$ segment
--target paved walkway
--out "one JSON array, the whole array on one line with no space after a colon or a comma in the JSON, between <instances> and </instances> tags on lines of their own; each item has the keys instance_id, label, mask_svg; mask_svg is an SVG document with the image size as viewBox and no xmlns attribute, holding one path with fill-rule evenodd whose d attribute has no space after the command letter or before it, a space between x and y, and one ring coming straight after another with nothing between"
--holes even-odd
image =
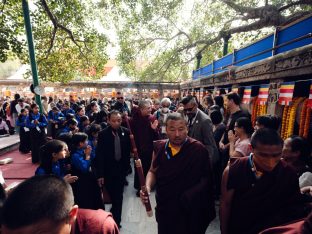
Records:
<instances>
[{"instance_id":1,"label":"paved walkway","mask_svg":"<svg viewBox=\"0 0 312 234\"><path fill-rule=\"evenodd\" d=\"M127 177L129 185L125 187L124 192L123 208L121 226L122 224L121 234L157 234L157 224L155 219L155 215L152 217L148 217L146 214L145 208L138 197L136 197L134 188L133 187L134 179L133 173ZM205 234L220 234L219 223L219 217L217 217L209 226ZM155 194L153 191L150 196L151 204L154 210L156 204L155 201ZM106 204L106 210L109 210L110 206ZM217 205L217 216L219 207Z\"/></svg>"},{"instance_id":2,"label":"paved walkway","mask_svg":"<svg viewBox=\"0 0 312 234\"><path fill-rule=\"evenodd\" d=\"M15 135L3 136L5 137L0 137L0 155L5 154L3 153L9 152L13 149L19 148L18 147L20 141L19 136L19 134L13 134Z\"/></svg>"}]
</instances>

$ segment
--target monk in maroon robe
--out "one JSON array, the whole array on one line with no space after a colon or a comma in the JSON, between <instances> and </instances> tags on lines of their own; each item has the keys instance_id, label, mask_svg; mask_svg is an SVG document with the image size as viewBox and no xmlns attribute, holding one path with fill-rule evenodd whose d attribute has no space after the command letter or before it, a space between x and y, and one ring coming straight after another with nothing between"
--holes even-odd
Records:
<instances>
[{"instance_id":1,"label":"monk in maroon robe","mask_svg":"<svg viewBox=\"0 0 312 234\"><path fill-rule=\"evenodd\" d=\"M304 201L299 188L299 183L295 171L283 161L280 160L282 152L283 141L275 130L267 129L259 129L252 137L251 141L252 153L250 156L236 159L230 162L228 167L225 169L222 180L222 189L220 213L221 229L222 234L234 233L245 234L251 234L256 233L267 228L279 225L301 218L305 217Z\"/></svg>"},{"instance_id":2,"label":"monk in maroon robe","mask_svg":"<svg viewBox=\"0 0 312 234\"><path fill-rule=\"evenodd\" d=\"M312 232L312 213L310 213L310 214L307 218L294 222L284 225L267 229L261 232L260 234L311 234Z\"/></svg>"},{"instance_id":3,"label":"monk in maroon robe","mask_svg":"<svg viewBox=\"0 0 312 234\"><path fill-rule=\"evenodd\" d=\"M158 128L158 122L155 117L151 113L151 105L149 101L143 101L145 100L139 102L138 109L132 109L132 114L133 118L132 118L130 123L131 127L134 137L139 156L140 157L144 174L146 176L151 164L152 157L153 151L153 141L158 139L159 135ZM136 170L135 172L134 186L139 192L140 186L138 176ZM136 194L139 195L139 193Z\"/></svg>"},{"instance_id":4,"label":"monk in maroon robe","mask_svg":"<svg viewBox=\"0 0 312 234\"><path fill-rule=\"evenodd\" d=\"M71 233L72 234L119 234L119 230L117 225L114 220L111 213L105 211L100 209L98 210L83 209L79 209L78 212L75 222L72 226Z\"/></svg>"},{"instance_id":5,"label":"monk in maroon robe","mask_svg":"<svg viewBox=\"0 0 312 234\"><path fill-rule=\"evenodd\" d=\"M156 219L158 223L158 234L176 233L183 234L200 234L205 232L209 224L215 217L215 212L213 190L212 173L209 154L206 148L197 140L187 137L187 127L186 122L180 113L171 113L167 116L166 125L166 131L169 139L155 142L153 158L151 166L146 179L146 185L148 192L155 184L156 194ZM147 197L141 192L141 198L144 203Z\"/></svg>"}]
</instances>

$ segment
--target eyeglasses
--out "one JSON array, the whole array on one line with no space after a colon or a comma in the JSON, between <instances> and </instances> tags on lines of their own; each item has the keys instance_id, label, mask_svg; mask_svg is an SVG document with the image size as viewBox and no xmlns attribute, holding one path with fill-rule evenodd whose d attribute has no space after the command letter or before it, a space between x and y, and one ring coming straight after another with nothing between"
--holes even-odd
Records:
<instances>
[{"instance_id":1,"label":"eyeglasses","mask_svg":"<svg viewBox=\"0 0 312 234\"><path fill-rule=\"evenodd\" d=\"M117 99L124 99L124 97L117 97Z\"/></svg>"}]
</instances>

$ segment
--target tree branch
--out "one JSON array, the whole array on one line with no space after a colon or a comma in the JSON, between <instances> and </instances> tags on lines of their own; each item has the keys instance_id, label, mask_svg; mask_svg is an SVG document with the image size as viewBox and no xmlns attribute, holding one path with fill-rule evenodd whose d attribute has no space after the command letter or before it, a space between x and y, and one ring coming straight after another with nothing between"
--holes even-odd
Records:
<instances>
[{"instance_id":1,"label":"tree branch","mask_svg":"<svg viewBox=\"0 0 312 234\"><path fill-rule=\"evenodd\" d=\"M187 38L190 43L192 41L189 35L179 28L177 26L171 19L166 19L178 30L178 34L176 35L185 35Z\"/></svg>"},{"instance_id":2,"label":"tree branch","mask_svg":"<svg viewBox=\"0 0 312 234\"><path fill-rule=\"evenodd\" d=\"M87 62L88 60L86 56L83 52L81 46L79 45L77 40L75 39L73 34L71 30L70 30L66 27L58 22L58 19L54 16L49 7L46 1L47 0L40 0L41 4L42 5L45 12L46 12L54 27L51 39L50 46L48 50L49 53L52 50L54 43L56 33L58 29L61 29L66 32L71 40L78 48L81 55L86 58Z\"/></svg>"},{"instance_id":3,"label":"tree branch","mask_svg":"<svg viewBox=\"0 0 312 234\"><path fill-rule=\"evenodd\" d=\"M300 0L292 2L287 5L283 6L278 9L280 12L288 9L291 7L298 5L310 5L312 4L312 0Z\"/></svg>"},{"instance_id":4,"label":"tree branch","mask_svg":"<svg viewBox=\"0 0 312 234\"><path fill-rule=\"evenodd\" d=\"M46 59L48 58L53 47L55 38L57 31L57 27L54 27L52 33L51 39L50 41L50 45L46 53Z\"/></svg>"},{"instance_id":5,"label":"tree branch","mask_svg":"<svg viewBox=\"0 0 312 234\"><path fill-rule=\"evenodd\" d=\"M236 4L231 0L220 0L224 3L235 10L235 11L240 13L243 14L247 12L249 12L255 8L246 7Z\"/></svg>"}]
</instances>

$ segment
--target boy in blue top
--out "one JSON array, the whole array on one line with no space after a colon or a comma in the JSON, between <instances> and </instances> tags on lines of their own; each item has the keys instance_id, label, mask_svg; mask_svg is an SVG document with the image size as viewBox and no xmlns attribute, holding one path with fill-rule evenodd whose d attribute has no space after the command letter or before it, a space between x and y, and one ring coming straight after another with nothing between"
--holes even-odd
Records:
<instances>
[{"instance_id":1,"label":"boy in blue top","mask_svg":"<svg viewBox=\"0 0 312 234\"><path fill-rule=\"evenodd\" d=\"M20 128L19 132L20 140L19 151L24 154L29 153L30 151L31 142L30 141L30 132L29 128L26 127L26 121L28 114L28 109L24 108L26 109L21 109L21 112L18 117L16 121L16 126L19 126Z\"/></svg>"},{"instance_id":2,"label":"boy in blue top","mask_svg":"<svg viewBox=\"0 0 312 234\"><path fill-rule=\"evenodd\" d=\"M61 128L62 128L62 124L65 119L64 115L63 114L57 107L53 107L51 111L49 112L48 117L49 123L51 123L52 133L51 132L52 138L55 138L56 136L57 131Z\"/></svg>"},{"instance_id":3,"label":"boy in blue top","mask_svg":"<svg viewBox=\"0 0 312 234\"><path fill-rule=\"evenodd\" d=\"M45 116L39 112L39 107L36 103L31 105L31 110L26 120L26 127L30 129L31 147L32 163L36 163L39 162L39 151L40 147L44 145L46 142L46 134L45 129L48 124L47 120Z\"/></svg>"},{"instance_id":4,"label":"boy in blue top","mask_svg":"<svg viewBox=\"0 0 312 234\"><path fill-rule=\"evenodd\" d=\"M74 110L70 108L70 104L67 102L65 102L63 106L63 108L62 112L64 116L68 116L66 115L71 114L75 115L75 111Z\"/></svg>"}]
</instances>

